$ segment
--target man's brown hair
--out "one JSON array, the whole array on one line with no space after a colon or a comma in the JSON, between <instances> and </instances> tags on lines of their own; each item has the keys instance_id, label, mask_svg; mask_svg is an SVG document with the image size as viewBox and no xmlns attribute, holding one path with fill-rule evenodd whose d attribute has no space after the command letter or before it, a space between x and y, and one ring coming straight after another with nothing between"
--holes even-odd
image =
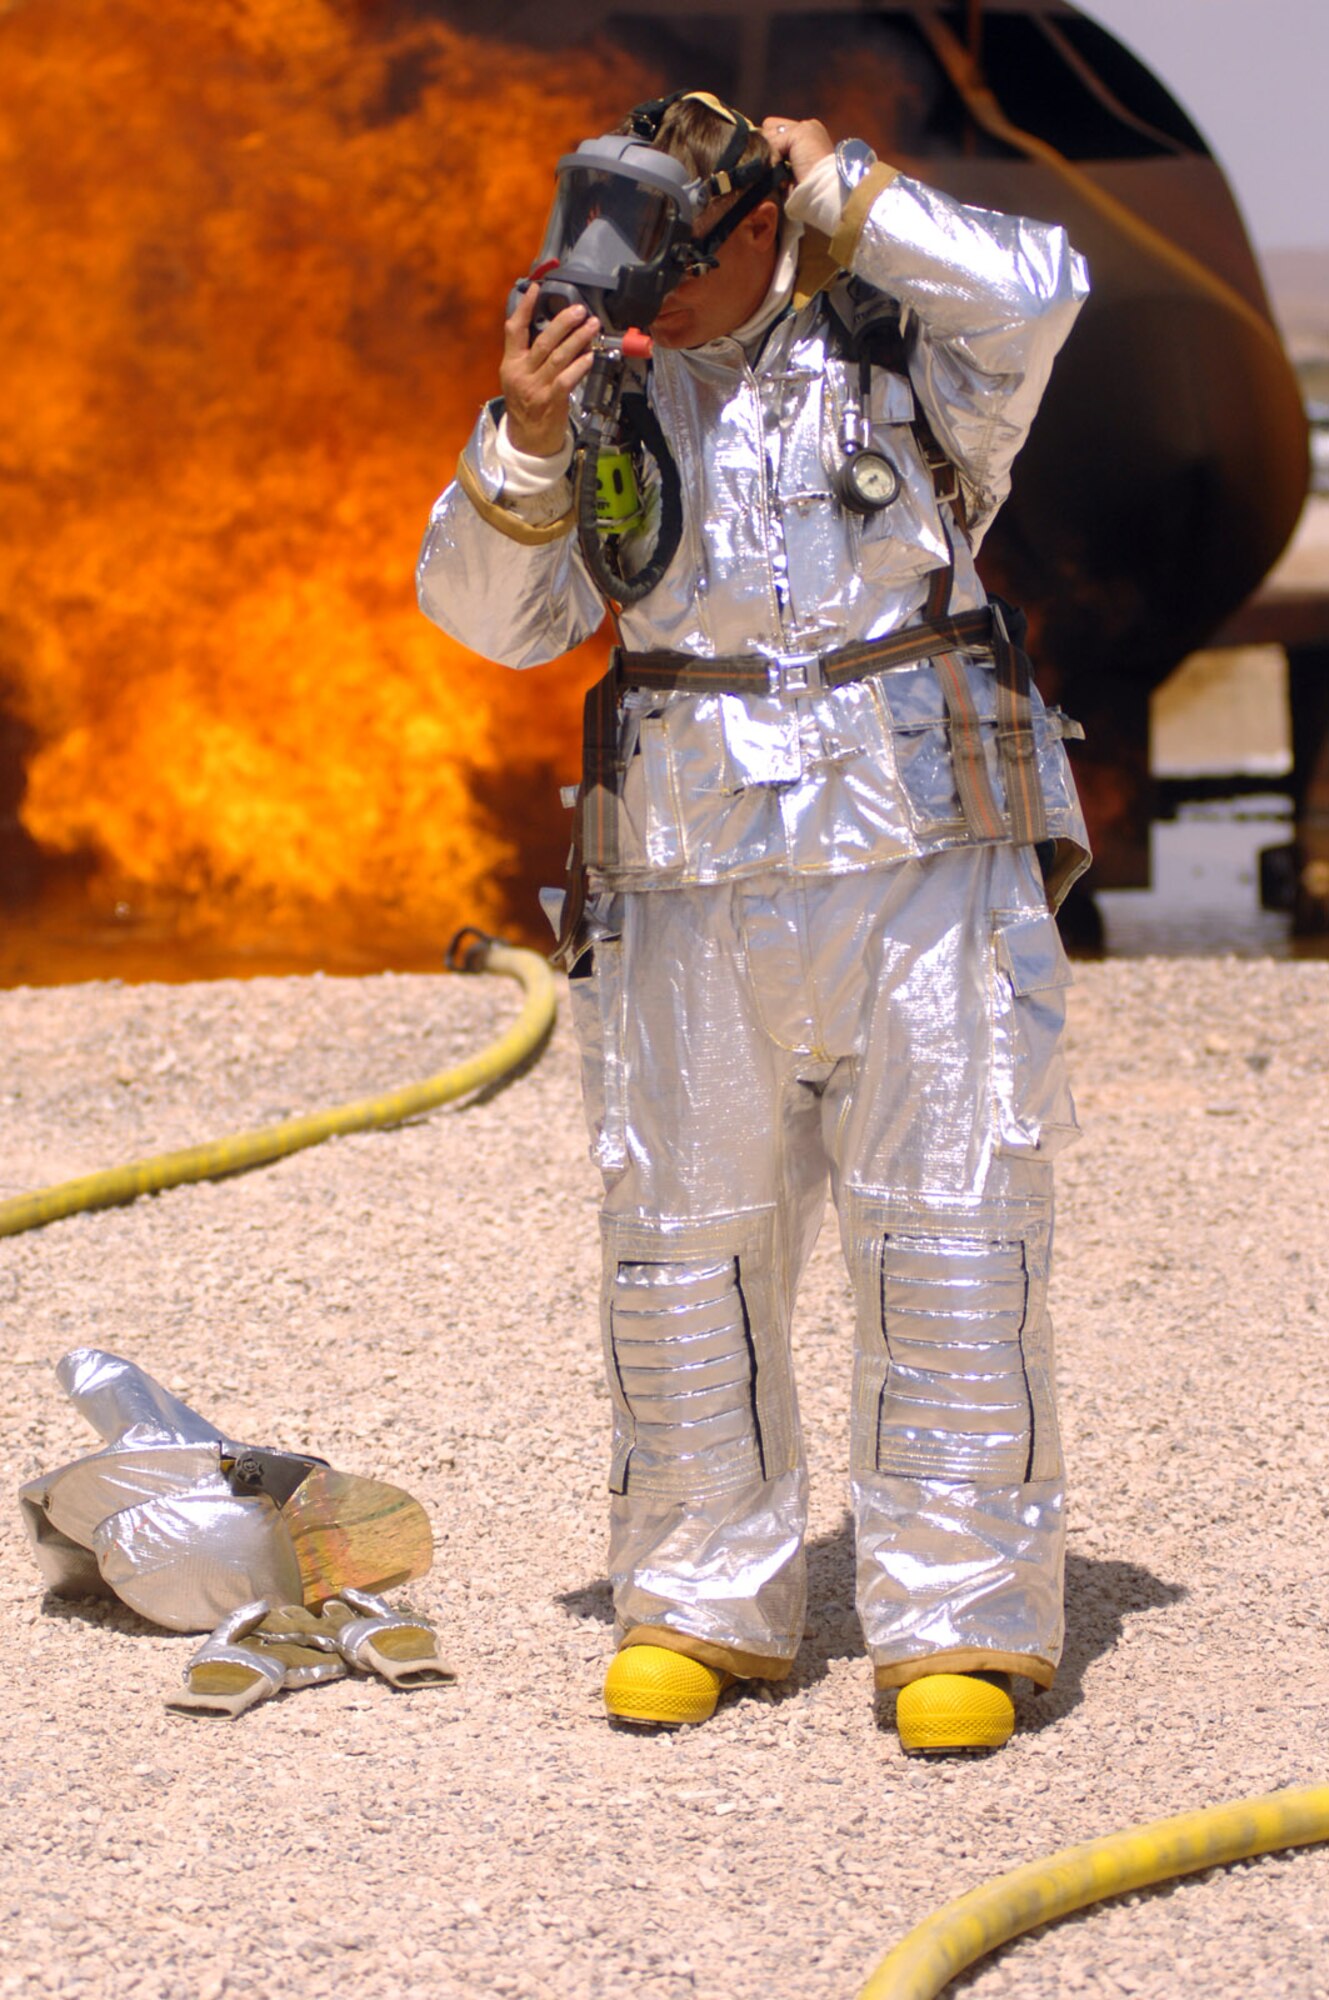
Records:
<instances>
[{"instance_id":1,"label":"man's brown hair","mask_svg":"<svg viewBox=\"0 0 1329 2000\"><path fill-rule=\"evenodd\" d=\"M688 96L670 106L663 116L652 146L680 161L693 178L706 178L715 172L734 134L735 125L699 98ZM755 159L769 166L775 165L775 155L759 129L753 125L738 159L731 168L733 172ZM625 124L620 130L626 131L631 128Z\"/></svg>"}]
</instances>

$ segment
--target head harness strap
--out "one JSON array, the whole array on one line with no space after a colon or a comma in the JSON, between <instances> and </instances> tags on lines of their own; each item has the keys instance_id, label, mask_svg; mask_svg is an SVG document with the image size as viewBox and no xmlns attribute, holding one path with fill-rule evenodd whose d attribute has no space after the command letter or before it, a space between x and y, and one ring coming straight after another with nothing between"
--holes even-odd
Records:
<instances>
[{"instance_id":1,"label":"head harness strap","mask_svg":"<svg viewBox=\"0 0 1329 2000\"><path fill-rule=\"evenodd\" d=\"M742 196L705 235L696 239L697 264L714 264L714 252L744 218L789 177L789 168L783 162L773 167L757 156L741 167L737 165L754 129L748 118L707 91L679 90L670 95L641 103L630 112L626 122L635 136L652 143L656 142L666 113L677 104L688 101L700 102L733 126L719 162L705 183L708 202L739 191Z\"/></svg>"},{"instance_id":2,"label":"head harness strap","mask_svg":"<svg viewBox=\"0 0 1329 2000\"><path fill-rule=\"evenodd\" d=\"M706 184L709 198L713 200L733 192L746 189L765 177L773 187L780 176L764 161L757 157L739 169L737 164L754 129L748 119L708 91L680 90L667 96L644 102L633 109L625 122L635 136L652 143L657 140L666 113L677 104L687 101L699 102L722 118L733 127L721 157Z\"/></svg>"}]
</instances>

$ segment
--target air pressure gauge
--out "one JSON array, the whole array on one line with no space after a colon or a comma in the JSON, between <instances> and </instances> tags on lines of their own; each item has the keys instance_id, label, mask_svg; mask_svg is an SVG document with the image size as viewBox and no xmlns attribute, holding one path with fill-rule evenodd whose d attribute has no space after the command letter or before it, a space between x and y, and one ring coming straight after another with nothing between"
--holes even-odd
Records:
<instances>
[{"instance_id":1,"label":"air pressure gauge","mask_svg":"<svg viewBox=\"0 0 1329 2000\"><path fill-rule=\"evenodd\" d=\"M901 482L895 466L881 453L873 449L862 449L853 452L845 459L836 476L837 495L845 509L861 515L869 515L890 506L899 495Z\"/></svg>"}]
</instances>

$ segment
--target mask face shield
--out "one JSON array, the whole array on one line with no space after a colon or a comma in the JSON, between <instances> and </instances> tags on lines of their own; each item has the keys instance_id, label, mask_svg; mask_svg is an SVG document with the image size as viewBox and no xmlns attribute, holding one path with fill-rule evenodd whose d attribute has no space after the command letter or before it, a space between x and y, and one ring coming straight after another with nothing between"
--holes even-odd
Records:
<instances>
[{"instance_id":1,"label":"mask face shield","mask_svg":"<svg viewBox=\"0 0 1329 2000\"><path fill-rule=\"evenodd\" d=\"M541 252L541 261L556 258L561 265L581 260L604 269L630 262L654 264L671 242L679 207L674 197L617 172L577 163L572 163L560 168L558 189Z\"/></svg>"},{"instance_id":2,"label":"mask face shield","mask_svg":"<svg viewBox=\"0 0 1329 2000\"><path fill-rule=\"evenodd\" d=\"M666 295L697 259L680 254L691 244L693 224L705 200L704 184L690 180L682 164L633 138L611 135L587 141L558 162L556 195L536 268L544 267L534 325L536 329L566 305L578 301L585 303L607 329L618 332L651 324Z\"/></svg>"}]
</instances>

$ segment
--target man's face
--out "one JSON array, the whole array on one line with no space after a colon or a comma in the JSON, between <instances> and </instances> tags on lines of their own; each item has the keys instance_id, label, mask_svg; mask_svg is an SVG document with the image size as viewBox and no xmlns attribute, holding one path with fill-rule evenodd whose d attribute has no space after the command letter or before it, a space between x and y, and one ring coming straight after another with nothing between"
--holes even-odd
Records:
<instances>
[{"instance_id":1,"label":"man's face","mask_svg":"<svg viewBox=\"0 0 1329 2000\"><path fill-rule=\"evenodd\" d=\"M776 202L764 200L742 221L716 251L717 267L698 276L685 278L668 296L649 329L654 340L665 349L694 348L733 332L755 313L768 291L774 270L779 234L780 212ZM724 212L723 204L714 204L698 222L695 234L702 238Z\"/></svg>"}]
</instances>

